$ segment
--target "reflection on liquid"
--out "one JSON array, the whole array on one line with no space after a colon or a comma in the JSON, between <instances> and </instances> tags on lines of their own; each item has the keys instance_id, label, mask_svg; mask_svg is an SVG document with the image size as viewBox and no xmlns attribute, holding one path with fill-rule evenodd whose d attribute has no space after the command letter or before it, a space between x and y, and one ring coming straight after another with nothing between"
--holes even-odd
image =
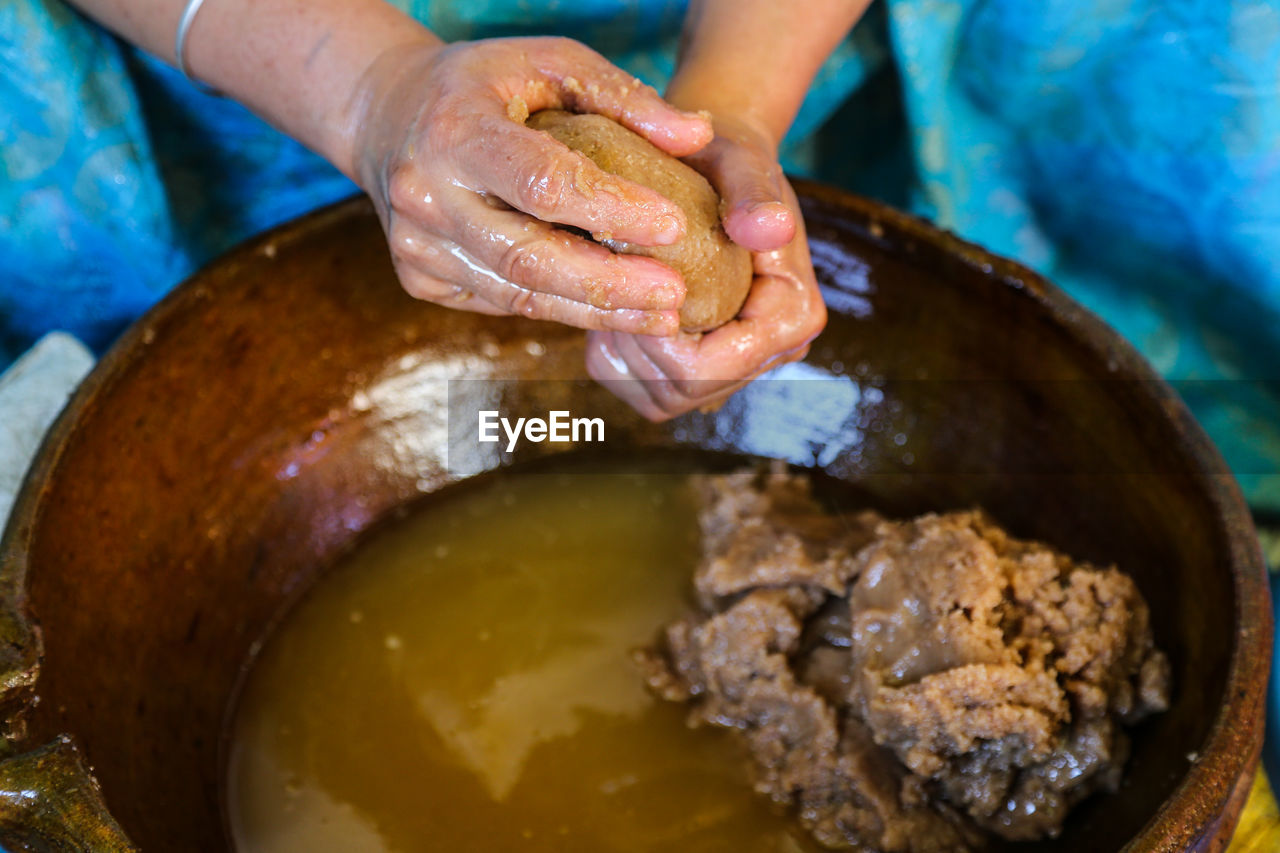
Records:
<instances>
[{"instance_id":1,"label":"reflection on liquid","mask_svg":"<svg viewBox=\"0 0 1280 853\"><path fill-rule=\"evenodd\" d=\"M870 317L873 311L870 295L876 291L871 280L872 269L864 259L850 252L847 247L835 243L819 240L810 241L811 259L820 282L824 301L832 311L859 319Z\"/></svg>"},{"instance_id":2,"label":"reflection on liquid","mask_svg":"<svg viewBox=\"0 0 1280 853\"><path fill-rule=\"evenodd\" d=\"M695 522L683 477L667 474L522 474L446 496L370 540L313 592L269 643L250 677L234 733L228 788L234 835L241 851L589 850L594 851L812 851L803 832L750 790L736 744L722 732L686 727L680 707L650 698L628 656L682 610L697 549Z\"/></svg>"},{"instance_id":3,"label":"reflection on liquid","mask_svg":"<svg viewBox=\"0 0 1280 853\"><path fill-rule=\"evenodd\" d=\"M774 369L732 396L712 415L685 419L672 429L675 440L704 448L784 460L795 465L830 469L834 464L855 471L861 463L866 437L906 428L899 402L886 397L876 381L833 373L817 365L797 361ZM904 453L901 460L904 466L911 464Z\"/></svg>"}]
</instances>

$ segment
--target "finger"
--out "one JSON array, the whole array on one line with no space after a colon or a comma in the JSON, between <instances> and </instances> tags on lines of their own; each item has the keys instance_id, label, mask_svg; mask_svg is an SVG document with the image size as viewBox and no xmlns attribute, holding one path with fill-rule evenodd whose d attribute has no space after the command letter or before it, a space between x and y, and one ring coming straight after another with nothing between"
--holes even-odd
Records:
<instances>
[{"instance_id":1,"label":"finger","mask_svg":"<svg viewBox=\"0 0 1280 853\"><path fill-rule=\"evenodd\" d=\"M771 153L749 143L738 143L726 139L717 141L693 161L708 178L724 200L723 224L731 240L753 251L764 252L780 249L790 243L796 235L798 215L784 200L785 196L781 184L785 180L780 167Z\"/></svg>"},{"instance_id":2,"label":"finger","mask_svg":"<svg viewBox=\"0 0 1280 853\"><path fill-rule=\"evenodd\" d=\"M496 210L469 193L463 193L451 211L453 219L450 236L481 264L505 280L528 290L553 294L605 310L632 309L648 311L678 311L685 299L685 288L681 274L656 260L635 255L617 254L600 245L513 210ZM674 333L675 327L658 326L664 333Z\"/></svg>"},{"instance_id":3,"label":"finger","mask_svg":"<svg viewBox=\"0 0 1280 853\"><path fill-rule=\"evenodd\" d=\"M668 245L683 236L686 223L682 209L655 191L605 172L583 155L570 149L547 134L514 122L495 110L472 117L472 135L462 143L460 162L470 188L495 194L511 206L544 221L570 225L597 235L605 231L613 238L642 245Z\"/></svg>"},{"instance_id":4,"label":"finger","mask_svg":"<svg viewBox=\"0 0 1280 853\"><path fill-rule=\"evenodd\" d=\"M827 313L814 273L802 225L796 239L784 249L752 255L756 276L747 299L737 317L725 325L696 339L684 335L642 342L644 349L664 373L679 382L702 378L734 379L774 360L777 353L789 357L812 341L825 327ZM784 185L784 198L791 207L796 205L795 197L789 185Z\"/></svg>"},{"instance_id":5,"label":"finger","mask_svg":"<svg viewBox=\"0 0 1280 853\"><path fill-rule=\"evenodd\" d=\"M636 379L631 373L629 367L616 350L617 333L607 332L590 332L587 339L586 352L586 367L588 375L647 419L657 422L667 419L667 415L650 397L644 386L644 382Z\"/></svg>"},{"instance_id":6,"label":"finger","mask_svg":"<svg viewBox=\"0 0 1280 853\"><path fill-rule=\"evenodd\" d=\"M680 374L665 373L663 366L670 354L663 349L663 340L647 336L636 336L635 345L666 378L665 384L655 384L653 397L661 406L670 407L677 394L695 405L700 406L726 398L761 375L782 364L800 357L807 351L807 344L797 348L772 352L762 359L741 362L731 373L714 378L703 373L702 356L695 350L691 356L680 359L677 364Z\"/></svg>"},{"instance_id":7,"label":"finger","mask_svg":"<svg viewBox=\"0 0 1280 853\"><path fill-rule=\"evenodd\" d=\"M748 375L754 376L796 357L820 331L825 322L826 312L816 287L793 276L758 276L739 316L728 324L699 338L688 336L643 339L637 344L664 375L669 376L679 389L687 393L706 393L706 382L716 380L724 387Z\"/></svg>"},{"instance_id":8,"label":"finger","mask_svg":"<svg viewBox=\"0 0 1280 853\"><path fill-rule=\"evenodd\" d=\"M681 325L678 310L604 309L552 293L538 292L511 282L494 272L456 243L413 227L402 220L394 226L390 245L397 272L405 289L411 296L453 307L463 307L468 298L476 297L497 309L485 313L516 314L532 319L551 320L585 329L618 329L637 334L671 334Z\"/></svg>"},{"instance_id":9,"label":"finger","mask_svg":"<svg viewBox=\"0 0 1280 853\"><path fill-rule=\"evenodd\" d=\"M436 277L459 285L478 297L510 314L537 320L548 320L584 329L613 330L645 335L671 334L679 325L678 310L654 311L631 309L608 309L596 307L561 295L534 290L512 283L491 270L461 247L455 244L441 255L436 265Z\"/></svg>"},{"instance_id":10,"label":"finger","mask_svg":"<svg viewBox=\"0 0 1280 853\"><path fill-rule=\"evenodd\" d=\"M695 409L717 404L735 393L756 377L751 375L729 383L704 383L706 392L692 396L682 393L674 383L657 378L653 364L632 348L645 337L610 333L593 332L587 337L586 366L590 376L649 420L662 421Z\"/></svg>"},{"instance_id":11,"label":"finger","mask_svg":"<svg viewBox=\"0 0 1280 853\"><path fill-rule=\"evenodd\" d=\"M577 42L568 42L573 47L554 41L532 56L540 71L557 83L563 106L578 112L590 112L607 116L646 138L656 146L676 157L688 156L710 143L714 135L709 115L680 110L667 103L653 88L620 69L595 51ZM565 62L566 51L572 54L572 62Z\"/></svg>"},{"instance_id":12,"label":"finger","mask_svg":"<svg viewBox=\"0 0 1280 853\"><path fill-rule=\"evenodd\" d=\"M744 386L767 368L763 366L731 380L695 379L685 382L678 382L664 372L648 353L645 345L655 340L649 336L623 335L614 335L614 348L618 355L628 366L634 379L657 409L669 417L719 402Z\"/></svg>"},{"instance_id":13,"label":"finger","mask_svg":"<svg viewBox=\"0 0 1280 853\"><path fill-rule=\"evenodd\" d=\"M476 296L473 292L458 284L428 275L412 268L402 268L397 264L397 273L404 291L414 298L449 308L499 316L508 315L510 312Z\"/></svg>"}]
</instances>

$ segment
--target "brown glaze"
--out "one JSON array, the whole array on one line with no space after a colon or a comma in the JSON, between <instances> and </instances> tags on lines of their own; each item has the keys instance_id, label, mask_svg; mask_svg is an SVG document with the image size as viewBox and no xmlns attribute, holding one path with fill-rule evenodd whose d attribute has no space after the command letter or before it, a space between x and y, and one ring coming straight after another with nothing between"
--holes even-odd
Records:
<instances>
[{"instance_id":1,"label":"brown glaze","mask_svg":"<svg viewBox=\"0 0 1280 853\"><path fill-rule=\"evenodd\" d=\"M143 850L226 850L220 790L223 723L244 662L269 627L359 532L413 498L505 460L447 449L445 409L451 377L583 378L581 334L567 328L448 311L412 301L397 288L378 225L366 202L352 201L286 226L237 250L179 288L123 337L79 390L48 438L24 488L0 550L0 657L10 754L26 753L69 733L92 766L112 814ZM806 361L813 371L850 375L857 405L820 416L790 400L780 383L756 383L715 414L692 414L665 426L648 425L590 382L502 384L499 408L514 416L564 408L606 418L611 446L760 451L748 424L754 412L783 417L792 434L806 437L825 473L856 483L877 507L894 515L981 504L1016 535L1044 539L1081 558L1125 566L1151 604L1156 642L1170 653L1176 689L1171 710L1137 729L1127 785L1117 796L1085 802L1058 841L1017 847L1022 851L1218 849L1233 827L1260 750L1271 619L1265 576L1249 515L1222 461L1174 395L1125 343L1041 278L900 214L825 188L802 186L814 260L833 316ZM40 783L52 803L74 800L72 788ZM515 456L545 455L557 446L542 444ZM41 625L42 654L27 618Z\"/></svg>"}]
</instances>

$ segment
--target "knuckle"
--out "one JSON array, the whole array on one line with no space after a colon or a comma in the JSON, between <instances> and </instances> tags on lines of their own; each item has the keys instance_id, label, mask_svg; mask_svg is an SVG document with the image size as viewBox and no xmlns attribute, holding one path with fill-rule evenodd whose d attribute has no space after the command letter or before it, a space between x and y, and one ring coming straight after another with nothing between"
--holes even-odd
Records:
<instances>
[{"instance_id":1,"label":"knuckle","mask_svg":"<svg viewBox=\"0 0 1280 853\"><path fill-rule=\"evenodd\" d=\"M390 230L388 238L388 245L393 262L396 266L405 265L426 271L437 267L440 251L436 246L424 240L410 228L395 223Z\"/></svg>"},{"instance_id":2,"label":"knuckle","mask_svg":"<svg viewBox=\"0 0 1280 853\"><path fill-rule=\"evenodd\" d=\"M412 215L419 201L421 194L418 177L416 169L404 164L395 167L387 181L387 190L388 202L392 210L398 213Z\"/></svg>"},{"instance_id":3,"label":"knuckle","mask_svg":"<svg viewBox=\"0 0 1280 853\"><path fill-rule=\"evenodd\" d=\"M531 319L544 319L543 312L543 303L538 294L532 291L521 288L513 288L507 304L507 308L511 314Z\"/></svg>"},{"instance_id":4,"label":"knuckle","mask_svg":"<svg viewBox=\"0 0 1280 853\"><path fill-rule=\"evenodd\" d=\"M827 318L825 308L822 311L817 313L811 321L806 331L805 338L806 344L814 339L822 332L825 327Z\"/></svg>"},{"instance_id":5,"label":"knuckle","mask_svg":"<svg viewBox=\"0 0 1280 853\"><path fill-rule=\"evenodd\" d=\"M524 172L518 187L519 203L524 211L544 218L548 215L553 215L565 207L570 188L570 177L563 161L558 158L551 158Z\"/></svg>"},{"instance_id":6,"label":"knuckle","mask_svg":"<svg viewBox=\"0 0 1280 853\"><path fill-rule=\"evenodd\" d=\"M645 387L650 397L656 406L669 415L688 407L690 403L690 395L681 390L678 384L664 378L647 380Z\"/></svg>"},{"instance_id":7,"label":"knuckle","mask_svg":"<svg viewBox=\"0 0 1280 853\"><path fill-rule=\"evenodd\" d=\"M388 181L387 198L392 214L434 232L440 232L447 226L448 218L439 200L434 198L427 184L427 179L414 167L408 164L402 164L393 171Z\"/></svg>"},{"instance_id":8,"label":"knuckle","mask_svg":"<svg viewBox=\"0 0 1280 853\"><path fill-rule=\"evenodd\" d=\"M545 46L550 50L561 53L571 53L576 52L583 47L579 41L563 36L546 36L544 42Z\"/></svg>"},{"instance_id":9,"label":"knuckle","mask_svg":"<svg viewBox=\"0 0 1280 853\"><path fill-rule=\"evenodd\" d=\"M403 288L409 295L418 300L436 303L443 301L455 293L458 287L430 276L418 275L401 276L401 283Z\"/></svg>"},{"instance_id":10,"label":"knuckle","mask_svg":"<svg viewBox=\"0 0 1280 853\"><path fill-rule=\"evenodd\" d=\"M807 313L802 325L800 337L806 344L822 332L827 322L827 309L821 298L816 298L812 307Z\"/></svg>"},{"instance_id":11,"label":"knuckle","mask_svg":"<svg viewBox=\"0 0 1280 853\"><path fill-rule=\"evenodd\" d=\"M418 243L415 237L393 228L392 232L388 239L388 245L392 259L395 264L416 264L418 260Z\"/></svg>"},{"instance_id":12,"label":"knuckle","mask_svg":"<svg viewBox=\"0 0 1280 853\"><path fill-rule=\"evenodd\" d=\"M562 60L579 60L585 55L594 53L581 42L568 37L551 35L538 38L538 47L547 55Z\"/></svg>"},{"instance_id":13,"label":"knuckle","mask_svg":"<svg viewBox=\"0 0 1280 853\"><path fill-rule=\"evenodd\" d=\"M705 396L721 383L719 381L702 377L696 369L675 367L664 372L663 377L664 383L682 398L687 399Z\"/></svg>"},{"instance_id":14,"label":"knuckle","mask_svg":"<svg viewBox=\"0 0 1280 853\"><path fill-rule=\"evenodd\" d=\"M451 94L441 94L424 109L418 124L422 128L427 150L433 154L440 155L454 149L460 140L465 137L465 120L466 102Z\"/></svg>"},{"instance_id":15,"label":"knuckle","mask_svg":"<svg viewBox=\"0 0 1280 853\"><path fill-rule=\"evenodd\" d=\"M540 278L541 265L539 255L531 242L515 242L503 251L499 258L497 272L504 279L515 284L528 286L536 283Z\"/></svg>"},{"instance_id":16,"label":"knuckle","mask_svg":"<svg viewBox=\"0 0 1280 853\"><path fill-rule=\"evenodd\" d=\"M670 381L673 389L683 400L690 400L703 397L712 392L713 381L711 380L688 377L672 377Z\"/></svg>"}]
</instances>

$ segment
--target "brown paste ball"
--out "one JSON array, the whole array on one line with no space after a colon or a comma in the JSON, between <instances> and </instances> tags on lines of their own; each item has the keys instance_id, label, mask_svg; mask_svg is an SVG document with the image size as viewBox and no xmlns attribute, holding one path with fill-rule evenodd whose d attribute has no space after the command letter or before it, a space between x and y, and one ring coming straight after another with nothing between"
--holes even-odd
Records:
<instances>
[{"instance_id":1,"label":"brown paste ball","mask_svg":"<svg viewBox=\"0 0 1280 853\"><path fill-rule=\"evenodd\" d=\"M642 137L604 116L545 109L528 118L527 125L545 132L572 149L583 153L603 170L655 190L680 207L686 216L686 233L680 241L668 246L643 246L605 237L599 241L614 251L647 256L673 267L683 275L687 296L680 312L682 330L694 332L711 330L731 320L738 313L752 284L753 270L750 252L731 241L721 224L720 197L706 179L693 168L662 151Z\"/></svg>"}]
</instances>

